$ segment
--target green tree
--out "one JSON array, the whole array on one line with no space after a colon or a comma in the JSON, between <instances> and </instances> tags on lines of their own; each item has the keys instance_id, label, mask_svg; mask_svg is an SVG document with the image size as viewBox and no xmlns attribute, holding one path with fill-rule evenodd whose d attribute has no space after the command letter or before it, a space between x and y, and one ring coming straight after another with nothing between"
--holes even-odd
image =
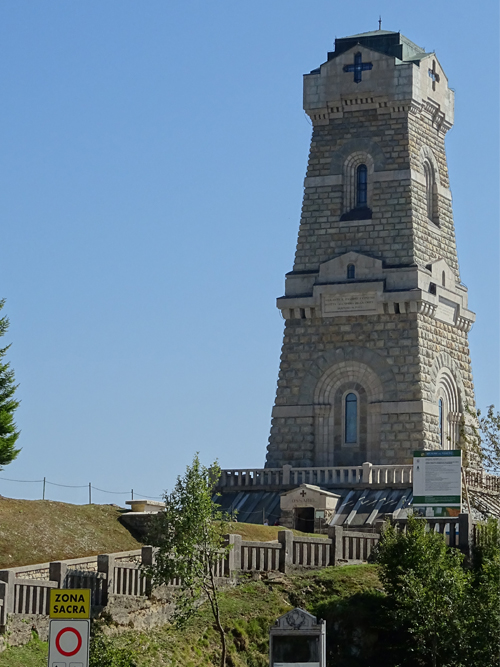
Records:
<instances>
[{"instance_id":1,"label":"green tree","mask_svg":"<svg viewBox=\"0 0 500 667\"><path fill-rule=\"evenodd\" d=\"M497 667L500 663L500 529L498 520L491 518L485 523L476 525L476 542L472 549L471 570L471 587L466 617L467 633L469 640L468 660L467 664L471 667Z\"/></svg>"},{"instance_id":2,"label":"green tree","mask_svg":"<svg viewBox=\"0 0 500 667\"><path fill-rule=\"evenodd\" d=\"M462 435L467 449L471 456L472 462L476 461L486 468L489 473L500 475L500 413L496 411L493 405L489 405L484 415L479 408L477 411L466 408L466 419L462 427Z\"/></svg>"},{"instance_id":3,"label":"green tree","mask_svg":"<svg viewBox=\"0 0 500 667\"><path fill-rule=\"evenodd\" d=\"M16 430L16 425L14 421L14 413L20 402L13 397L18 385L15 384L14 371L10 367L9 363L4 361L5 356L10 346L9 345L0 349L0 466L4 466L12 462L17 456L20 450L14 447L19 436L20 432ZM0 337L4 335L8 331L9 319L5 316L0 318ZM0 300L0 311L4 306L6 300Z\"/></svg>"},{"instance_id":4,"label":"green tree","mask_svg":"<svg viewBox=\"0 0 500 667\"><path fill-rule=\"evenodd\" d=\"M406 532L398 532L394 526L389 526L383 533L376 551L376 559L380 566L380 577L388 597L389 620L400 634L401 642L399 659L402 665L419 665L460 667L466 664L463 657L467 654L468 640L464 633L467 602L469 596L471 575L463 566L464 557L458 549L451 549L447 547L442 536L426 529L426 521L409 516Z\"/></svg>"},{"instance_id":5,"label":"green tree","mask_svg":"<svg viewBox=\"0 0 500 667\"><path fill-rule=\"evenodd\" d=\"M226 638L220 616L219 593L215 571L219 562L226 557L231 547L225 545L223 536L227 530L227 516L219 510L219 505L213 501L214 487L221 473L217 461L208 468L201 464L196 454L192 466L188 466L183 477L179 476L172 492L164 494L165 509L157 514L150 535L151 542L157 549L154 565L146 569L146 573L151 576L154 585L167 585L174 580L179 581L180 589L176 601L175 621L181 625L195 613L205 598L209 602L221 643L221 667L226 666Z\"/></svg>"}]
</instances>

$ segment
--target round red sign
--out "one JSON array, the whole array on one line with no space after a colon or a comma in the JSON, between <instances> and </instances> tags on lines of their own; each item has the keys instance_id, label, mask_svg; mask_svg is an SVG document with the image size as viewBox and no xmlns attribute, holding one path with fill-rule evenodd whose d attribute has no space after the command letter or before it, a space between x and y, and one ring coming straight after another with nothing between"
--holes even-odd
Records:
<instances>
[{"instance_id":1,"label":"round red sign","mask_svg":"<svg viewBox=\"0 0 500 667\"><path fill-rule=\"evenodd\" d=\"M71 657L78 653L82 645L82 638L79 632L75 629L71 627L66 627L59 631L56 637L55 642L56 647L60 654L66 657ZM71 650L67 651L62 648L60 643L61 639L65 633L73 633L76 637L76 648Z\"/></svg>"}]
</instances>

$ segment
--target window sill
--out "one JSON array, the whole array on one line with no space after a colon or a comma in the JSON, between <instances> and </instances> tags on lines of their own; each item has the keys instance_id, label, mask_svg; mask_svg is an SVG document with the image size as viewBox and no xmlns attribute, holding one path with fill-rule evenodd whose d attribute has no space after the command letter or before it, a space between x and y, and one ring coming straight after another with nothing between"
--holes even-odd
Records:
<instances>
[{"instance_id":1,"label":"window sill","mask_svg":"<svg viewBox=\"0 0 500 667\"><path fill-rule=\"evenodd\" d=\"M367 207L358 207L360 208L355 208L345 213L340 217L340 221L344 221L365 220L372 219L372 210Z\"/></svg>"}]
</instances>

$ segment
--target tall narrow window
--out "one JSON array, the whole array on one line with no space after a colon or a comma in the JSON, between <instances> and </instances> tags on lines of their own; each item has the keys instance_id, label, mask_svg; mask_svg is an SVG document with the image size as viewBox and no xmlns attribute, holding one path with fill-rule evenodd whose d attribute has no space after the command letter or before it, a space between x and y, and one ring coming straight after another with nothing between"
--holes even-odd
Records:
<instances>
[{"instance_id":1,"label":"tall narrow window","mask_svg":"<svg viewBox=\"0 0 500 667\"><path fill-rule=\"evenodd\" d=\"M444 270L442 273L442 285L443 287L446 286L446 276Z\"/></svg>"},{"instance_id":2,"label":"tall narrow window","mask_svg":"<svg viewBox=\"0 0 500 667\"><path fill-rule=\"evenodd\" d=\"M350 263L347 267L347 279L354 279L355 277L355 265L351 264Z\"/></svg>"},{"instance_id":3,"label":"tall narrow window","mask_svg":"<svg viewBox=\"0 0 500 667\"><path fill-rule=\"evenodd\" d=\"M444 449L444 430L443 426L444 414L443 401L440 397L438 404L439 410L439 417L438 415L439 423L439 435L441 448Z\"/></svg>"},{"instance_id":4,"label":"tall narrow window","mask_svg":"<svg viewBox=\"0 0 500 667\"><path fill-rule=\"evenodd\" d=\"M357 404L358 400L356 395L353 393L348 393L345 399L345 443L357 443Z\"/></svg>"},{"instance_id":5,"label":"tall narrow window","mask_svg":"<svg viewBox=\"0 0 500 667\"><path fill-rule=\"evenodd\" d=\"M428 161L425 161L424 166L425 181L426 197L426 204L427 216L429 219L434 221L435 216L434 193L435 188L434 185L434 174L433 169L431 165Z\"/></svg>"},{"instance_id":6,"label":"tall narrow window","mask_svg":"<svg viewBox=\"0 0 500 667\"><path fill-rule=\"evenodd\" d=\"M367 187L368 183L367 172L367 166L364 164L362 164L357 167L356 174L356 207L367 207Z\"/></svg>"}]
</instances>

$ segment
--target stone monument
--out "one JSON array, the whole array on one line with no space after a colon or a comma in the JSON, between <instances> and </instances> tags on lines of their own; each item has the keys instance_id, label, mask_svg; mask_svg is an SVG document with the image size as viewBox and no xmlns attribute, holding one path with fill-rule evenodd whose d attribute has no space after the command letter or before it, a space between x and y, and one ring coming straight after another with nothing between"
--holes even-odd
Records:
<instances>
[{"instance_id":1,"label":"stone monument","mask_svg":"<svg viewBox=\"0 0 500 667\"><path fill-rule=\"evenodd\" d=\"M460 279L452 211L452 201L445 150L445 135L454 122L454 93L435 53L427 53L398 32L380 30L337 40L325 63L304 77L304 108L313 126L298 239L292 272L286 275L285 294L276 301L286 323L266 467L275 468L287 464L298 467L361 465L365 460L375 464L410 464L415 449L455 449L460 441L460 425L466 406L475 407L467 334L475 318L467 303L467 290Z\"/></svg>"},{"instance_id":2,"label":"stone monument","mask_svg":"<svg viewBox=\"0 0 500 667\"><path fill-rule=\"evenodd\" d=\"M222 471L219 487L222 507L243 521L261 522L263 516L272 523L318 530L334 525L372 531L380 518L401 516L412 501L412 463L414 450L458 450L467 422L467 408L474 409L475 403L467 334L476 316L468 309L467 292L459 273L444 136L454 123L454 93L435 53L428 53L399 33L380 30L338 39L323 65L304 76L304 108L312 122L312 136L294 264L285 281L285 293L276 301L285 321L279 376L265 468ZM481 470L465 471L469 492L489 493L489 489L500 489L500 480ZM483 513L500 514L490 497Z\"/></svg>"},{"instance_id":3,"label":"stone monument","mask_svg":"<svg viewBox=\"0 0 500 667\"><path fill-rule=\"evenodd\" d=\"M270 667L319 667L326 667L326 623L323 619L318 622L315 616L300 608L295 608L277 619L276 623L270 630Z\"/></svg>"}]
</instances>

